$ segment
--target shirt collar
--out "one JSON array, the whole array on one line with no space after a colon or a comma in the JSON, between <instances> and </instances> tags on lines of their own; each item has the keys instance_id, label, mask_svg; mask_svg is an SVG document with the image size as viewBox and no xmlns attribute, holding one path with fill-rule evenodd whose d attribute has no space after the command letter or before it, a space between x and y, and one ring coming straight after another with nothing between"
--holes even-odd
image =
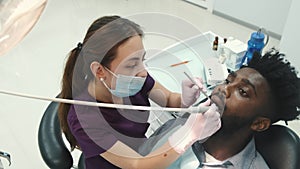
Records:
<instances>
[{"instance_id":1,"label":"shirt collar","mask_svg":"<svg viewBox=\"0 0 300 169\"><path fill-rule=\"evenodd\" d=\"M220 164L225 163L231 163L232 165L228 167L228 169L232 168L237 169L246 169L250 168L257 154L255 147L255 142L253 137L251 140L246 146L243 150L231 157L223 161L220 161ZM205 154L203 150L204 150L202 146L199 146L197 150L198 152L198 153L202 154L200 158L205 159ZM202 161L198 156L198 161Z\"/></svg>"},{"instance_id":2,"label":"shirt collar","mask_svg":"<svg viewBox=\"0 0 300 169\"><path fill-rule=\"evenodd\" d=\"M254 138L251 139L251 140L243 150L237 154L231 157L224 161L230 161L235 169L246 169L250 168L251 165L256 156L257 156L256 151Z\"/></svg>"}]
</instances>

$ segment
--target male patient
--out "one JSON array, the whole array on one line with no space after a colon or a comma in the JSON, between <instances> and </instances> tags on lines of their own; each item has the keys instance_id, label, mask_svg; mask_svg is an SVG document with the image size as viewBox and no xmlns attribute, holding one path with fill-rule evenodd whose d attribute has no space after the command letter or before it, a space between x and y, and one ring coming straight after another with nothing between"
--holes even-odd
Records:
<instances>
[{"instance_id":1,"label":"male patient","mask_svg":"<svg viewBox=\"0 0 300 169\"><path fill-rule=\"evenodd\" d=\"M220 85L213 90L212 96L217 95L221 92L226 95L226 102L224 112L221 119L222 125L220 129L203 143L196 142L193 146L193 151L190 149L168 168L176 169L180 168L184 169L208 168L249 169L265 169L269 168L263 158L256 150L253 136L255 132L267 130L271 124L281 120L288 121L296 119L299 114L300 100L300 81L294 68L290 66L290 63L284 59L284 55L272 49L263 56L258 53L253 54L253 58L247 66L244 66L235 72L229 74L224 84Z\"/></svg>"}]
</instances>

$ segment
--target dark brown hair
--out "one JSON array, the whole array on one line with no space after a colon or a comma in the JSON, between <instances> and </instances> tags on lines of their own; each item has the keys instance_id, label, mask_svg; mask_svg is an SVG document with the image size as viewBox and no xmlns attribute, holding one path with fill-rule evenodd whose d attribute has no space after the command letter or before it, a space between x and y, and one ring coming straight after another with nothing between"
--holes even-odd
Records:
<instances>
[{"instance_id":1,"label":"dark brown hair","mask_svg":"<svg viewBox=\"0 0 300 169\"><path fill-rule=\"evenodd\" d=\"M94 77L90 69L90 64L94 61L96 61L107 67L110 67L110 63L115 57L117 50L117 48L129 38L136 35L143 36L143 32L138 25L133 22L118 16L106 16L95 20L89 28L82 44L80 42L70 53L66 62L63 76L62 81L62 89L60 95L61 98L68 99L72 99L77 96L87 88L90 81L94 79ZM67 118L70 107L70 104L61 103L59 106L58 115L60 123L61 128L70 144L72 150L77 146L77 142L70 130L67 122Z\"/></svg>"}]
</instances>

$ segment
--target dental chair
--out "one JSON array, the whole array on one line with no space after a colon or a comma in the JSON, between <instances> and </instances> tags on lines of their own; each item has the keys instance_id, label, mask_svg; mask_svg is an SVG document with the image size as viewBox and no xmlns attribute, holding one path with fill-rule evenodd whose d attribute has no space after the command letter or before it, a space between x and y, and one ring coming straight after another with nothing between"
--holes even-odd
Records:
<instances>
[{"instance_id":1,"label":"dental chair","mask_svg":"<svg viewBox=\"0 0 300 169\"><path fill-rule=\"evenodd\" d=\"M300 169L300 139L298 135L288 127L280 125L272 125L268 130L261 132L255 133L255 140L257 149L261 154L267 163L270 169ZM40 152L45 163L52 169L69 169L73 167L73 159L70 152L66 146L63 140L58 118L57 114L58 110L58 103L52 101L45 111L39 126L38 135L38 141ZM175 127L174 122L181 124L185 122L179 121L175 119L172 119L168 121L154 132L151 137L159 135L169 129ZM85 169L83 155L81 155L77 166L74 167L80 169ZM149 151L158 139L159 138L155 138L152 143L146 145L150 146L149 150L144 150L145 152Z\"/></svg>"},{"instance_id":2,"label":"dental chair","mask_svg":"<svg viewBox=\"0 0 300 169\"><path fill-rule=\"evenodd\" d=\"M268 130L261 132L255 133L255 140L257 149L263 157L267 163L270 169L300 169L300 140L298 135L288 127L280 125L272 125Z\"/></svg>"},{"instance_id":3,"label":"dental chair","mask_svg":"<svg viewBox=\"0 0 300 169\"><path fill-rule=\"evenodd\" d=\"M40 123L38 131L38 143L41 155L44 161L50 169L68 169L72 168L85 169L84 162L84 158L82 153L77 166L73 166L73 158L70 152L64 143L61 130L57 113L58 113L58 109L59 103L51 102L45 111Z\"/></svg>"}]
</instances>

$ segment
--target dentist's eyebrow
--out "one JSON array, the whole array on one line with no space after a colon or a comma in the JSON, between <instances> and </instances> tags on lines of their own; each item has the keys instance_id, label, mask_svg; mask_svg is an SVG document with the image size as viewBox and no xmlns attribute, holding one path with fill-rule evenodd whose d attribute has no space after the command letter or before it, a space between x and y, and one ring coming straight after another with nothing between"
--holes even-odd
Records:
<instances>
[{"instance_id":1,"label":"dentist's eyebrow","mask_svg":"<svg viewBox=\"0 0 300 169\"><path fill-rule=\"evenodd\" d=\"M129 63L129 61L133 61L140 60L141 58L140 56L134 56L136 57L132 57L127 60ZM142 61L143 59L144 61L145 54L146 56L146 52L145 50L142 56Z\"/></svg>"}]
</instances>

